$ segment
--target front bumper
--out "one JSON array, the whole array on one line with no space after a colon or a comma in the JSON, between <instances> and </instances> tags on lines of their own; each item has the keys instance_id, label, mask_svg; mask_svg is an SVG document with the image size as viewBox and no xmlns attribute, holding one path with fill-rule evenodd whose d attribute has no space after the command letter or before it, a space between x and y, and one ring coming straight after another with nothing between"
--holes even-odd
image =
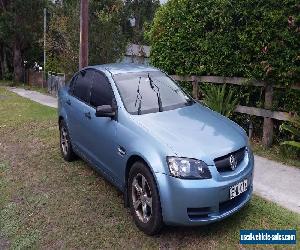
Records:
<instances>
[{"instance_id":1,"label":"front bumper","mask_svg":"<svg viewBox=\"0 0 300 250\"><path fill-rule=\"evenodd\" d=\"M210 170L212 174L212 179L204 180L186 180L172 177L168 175L156 173L156 178L158 185L160 196L163 218L164 222L169 225L205 225L222 219L236 212L244 206L251 199L253 188L253 168L254 166L253 157L249 157L246 163L245 162L230 174L224 175L219 174L214 166L210 166ZM248 180L248 187L247 191L231 200L229 198L229 191L230 187L246 179Z\"/></svg>"}]
</instances>

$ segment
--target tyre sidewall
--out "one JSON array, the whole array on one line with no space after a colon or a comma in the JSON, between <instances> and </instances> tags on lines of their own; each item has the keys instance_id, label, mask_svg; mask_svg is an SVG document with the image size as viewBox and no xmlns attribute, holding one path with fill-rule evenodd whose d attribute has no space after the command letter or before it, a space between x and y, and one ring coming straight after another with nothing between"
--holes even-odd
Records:
<instances>
[{"instance_id":1,"label":"tyre sidewall","mask_svg":"<svg viewBox=\"0 0 300 250\"><path fill-rule=\"evenodd\" d=\"M69 131L64 120L63 119L60 123L59 127L60 135L60 147L61 153L63 157L66 161L72 161L74 159L74 155L72 147L70 138L69 133ZM61 143L61 131L63 127L64 127L67 132L68 141L69 141L68 149L67 154L64 154Z\"/></svg>"},{"instance_id":2,"label":"tyre sidewall","mask_svg":"<svg viewBox=\"0 0 300 250\"><path fill-rule=\"evenodd\" d=\"M156 183L152 174L148 167L142 162L137 162L132 165L129 175L128 184L128 194L129 202L131 213L134 219L135 223L140 230L149 235L157 234L159 232L163 225L162 215L160 201L159 194ZM143 175L146 179L148 183L151 190L152 198L152 215L150 219L147 223L143 223L138 217L133 206L132 195L132 182L134 177L139 173Z\"/></svg>"}]
</instances>

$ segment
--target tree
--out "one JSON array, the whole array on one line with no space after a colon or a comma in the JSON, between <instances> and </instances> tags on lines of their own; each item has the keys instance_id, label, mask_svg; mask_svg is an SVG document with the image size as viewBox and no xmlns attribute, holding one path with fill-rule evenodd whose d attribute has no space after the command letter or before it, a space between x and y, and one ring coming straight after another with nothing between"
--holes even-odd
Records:
<instances>
[{"instance_id":1,"label":"tree","mask_svg":"<svg viewBox=\"0 0 300 250\"><path fill-rule=\"evenodd\" d=\"M121 20L124 6L121 0L90 0L89 7L89 60L90 64L99 64L115 62L118 59L124 54L127 42L124 34L122 30ZM50 58L49 70L58 70L67 73L69 76L78 70L79 33L79 1L63 1L63 5L57 5L53 7L52 12L47 40L48 48L48 54Z\"/></svg>"},{"instance_id":2,"label":"tree","mask_svg":"<svg viewBox=\"0 0 300 250\"><path fill-rule=\"evenodd\" d=\"M287 85L300 81L300 59L299 55L300 39L300 6L297 0L264 0L224 0L220 1L210 0L169 0L158 12L154 21L153 27L150 33L152 49L152 63L170 73L187 74L206 74L228 76L238 76L263 80L275 84Z\"/></svg>"},{"instance_id":3,"label":"tree","mask_svg":"<svg viewBox=\"0 0 300 250\"><path fill-rule=\"evenodd\" d=\"M96 64L111 63L115 62L122 57L125 52L127 41L122 29L121 20L122 22L122 14L124 10L124 6L122 0L92 0L90 4L90 60L91 64Z\"/></svg>"},{"instance_id":4,"label":"tree","mask_svg":"<svg viewBox=\"0 0 300 250\"><path fill-rule=\"evenodd\" d=\"M160 6L160 0L125 0L124 12L123 23L123 28L129 40L134 43L141 44L141 43L145 44L146 42L144 38L145 27L146 28L148 24L152 23L154 16L156 12ZM134 27L130 27L129 18L135 21Z\"/></svg>"},{"instance_id":5,"label":"tree","mask_svg":"<svg viewBox=\"0 0 300 250\"><path fill-rule=\"evenodd\" d=\"M80 25L79 20L79 1L63 1L62 5L53 5L49 12L51 13L49 25L49 29L47 33L47 51L48 57L46 67L47 71L65 72L70 74L78 69L79 43L79 29Z\"/></svg>"},{"instance_id":6,"label":"tree","mask_svg":"<svg viewBox=\"0 0 300 250\"><path fill-rule=\"evenodd\" d=\"M1 15L0 22L0 43L2 46L2 60L1 67L4 69L1 71L5 71L5 64L4 55L6 55L9 49L12 56L13 79L18 82L23 80L24 60L28 61L32 61L31 55L35 56L40 53L29 53L37 50L34 48L40 48L39 43L42 36L42 32L43 8L46 6L47 0L2 0L0 6ZM26 54L29 58L25 58Z\"/></svg>"}]
</instances>

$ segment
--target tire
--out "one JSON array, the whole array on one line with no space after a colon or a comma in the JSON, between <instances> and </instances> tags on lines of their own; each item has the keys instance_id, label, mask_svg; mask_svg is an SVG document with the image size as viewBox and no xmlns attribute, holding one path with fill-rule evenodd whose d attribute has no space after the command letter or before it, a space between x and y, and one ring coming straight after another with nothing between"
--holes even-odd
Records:
<instances>
[{"instance_id":1,"label":"tire","mask_svg":"<svg viewBox=\"0 0 300 250\"><path fill-rule=\"evenodd\" d=\"M158 191L157 186L154 179L152 174L148 167L142 162L137 162L132 165L129 173L128 182L128 192L129 204L132 216L137 227L146 234L150 235L154 235L160 232L161 228L163 227L163 223L160 200Z\"/></svg>"},{"instance_id":2,"label":"tire","mask_svg":"<svg viewBox=\"0 0 300 250\"><path fill-rule=\"evenodd\" d=\"M74 160L76 156L72 148L72 146L70 138L68 129L64 120L62 120L59 125L60 137L60 147L61 153L64 159L65 160L69 162L73 161Z\"/></svg>"}]
</instances>

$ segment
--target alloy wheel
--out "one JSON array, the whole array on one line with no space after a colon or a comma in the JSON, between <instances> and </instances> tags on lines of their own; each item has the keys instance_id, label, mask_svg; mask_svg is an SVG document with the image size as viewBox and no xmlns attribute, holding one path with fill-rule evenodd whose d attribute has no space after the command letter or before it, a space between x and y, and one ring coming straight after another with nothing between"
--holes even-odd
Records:
<instances>
[{"instance_id":1,"label":"alloy wheel","mask_svg":"<svg viewBox=\"0 0 300 250\"><path fill-rule=\"evenodd\" d=\"M133 179L132 184L132 200L134 209L136 214L140 221L144 223L146 223L151 219L152 215L152 196L150 187L146 179L142 174L138 173Z\"/></svg>"},{"instance_id":2,"label":"alloy wheel","mask_svg":"<svg viewBox=\"0 0 300 250\"><path fill-rule=\"evenodd\" d=\"M61 145L63 153L66 157L67 153L68 155L69 145L68 133L65 127L63 125L61 128Z\"/></svg>"}]
</instances>

